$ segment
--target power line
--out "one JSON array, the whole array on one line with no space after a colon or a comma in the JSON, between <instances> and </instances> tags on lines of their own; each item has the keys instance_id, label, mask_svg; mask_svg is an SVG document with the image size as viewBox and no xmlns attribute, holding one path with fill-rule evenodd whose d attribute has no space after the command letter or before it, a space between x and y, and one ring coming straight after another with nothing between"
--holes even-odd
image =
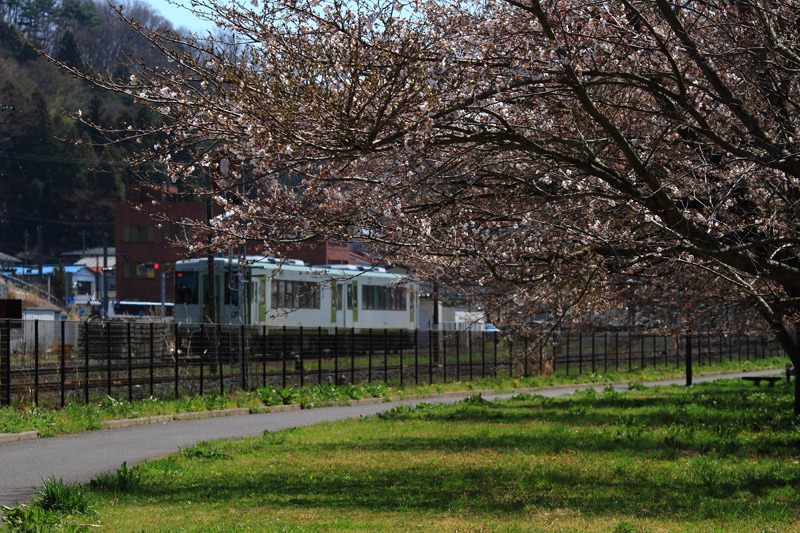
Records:
<instances>
[{"instance_id":1,"label":"power line","mask_svg":"<svg viewBox=\"0 0 800 533\"><path fill-rule=\"evenodd\" d=\"M53 219L48 219L28 216L13 212L7 212L2 213L2 217L6 219L14 218L31 222L36 222L54 225L58 225L76 227L104 227L102 226L110 227L114 225L114 221L102 222L76 221Z\"/></svg>"},{"instance_id":2,"label":"power line","mask_svg":"<svg viewBox=\"0 0 800 533\"><path fill-rule=\"evenodd\" d=\"M96 165L105 164L128 167L128 162L102 159L73 158L69 157L53 156L41 154L30 154L4 151L0 151L0 159L8 159L49 163L64 163L73 164ZM151 166L155 168L160 163L152 162L140 164L143 166Z\"/></svg>"}]
</instances>

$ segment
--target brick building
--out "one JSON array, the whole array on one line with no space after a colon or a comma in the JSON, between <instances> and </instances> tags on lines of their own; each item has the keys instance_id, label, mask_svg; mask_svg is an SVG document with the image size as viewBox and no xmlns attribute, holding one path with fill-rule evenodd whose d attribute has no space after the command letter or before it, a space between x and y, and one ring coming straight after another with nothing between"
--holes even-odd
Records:
<instances>
[{"instance_id":1,"label":"brick building","mask_svg":"<svg viewBox=\"0 0 800 533\"><path fill-rule=\"evenodd\" d=\"M311 265L336 264L353 264L349 243L336 240L318 241L285 249L282 254L286 258L295 259L299 259Z\"/></svg>"},{"instance_id":2,"label":"brick building","mask_svg":"<svg viewBox=\"0 0 800 533\"><path fill-rule=\"evenodd\" d=\"M184 236L184 228L173 221L186 220L205 220L205 203L200 201L190 201L173 186L155 187L143 185L128 185L125 191L125 203L115 206L115 239L117 259L117 300L161 301L161 274L165 274L165 295L167 301L172 301L173 285L172 272L175 261L188 258L188 250L174 242Z\"/></svg>"},{"instance_id":3,"label":"brick building","mask_svg":"<svg viewBox=\"0 0 800 533\"><path fill-rule=\"evenodd\" d=\"M161 300L161 275L165 274L165 300L173 302L174 281L171 276L175 261L189 258L189 250L176 244L174 240L184 237L184 228L173 221L183 220L205 221L205 202L190 201L173 186L155 187L144 185L128 185L125 192L126 202L115 207L115 239L117 260L116 287L118 300L150 301L157 302ZM282 254L285 258L300 259L309 264L355 264L348 242L333 241L323 241L286 248ZM248 255L258 255L258 247L254 244L247 244ZM217 205L214 210L214 216L221 214L221 210Z\"/></svg>"}]
</instances>

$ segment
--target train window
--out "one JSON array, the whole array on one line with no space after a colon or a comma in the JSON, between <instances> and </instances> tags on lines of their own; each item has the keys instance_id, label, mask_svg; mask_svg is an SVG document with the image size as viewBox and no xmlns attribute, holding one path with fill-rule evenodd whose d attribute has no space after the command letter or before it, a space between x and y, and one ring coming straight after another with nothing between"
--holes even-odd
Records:
<instances>
[{"instance_id":1,"label":"train window","mask_svg":"<svg viewBox=\"0 0 800 533\"><path fill-rule=\"evenodd\" d=\"M392 287L363 285L362 289L362 305L363 309L374 310L406 310L406 292L402 289Z\"/></svg>"},{"instance_id":2,"label":"train window","mask_svg":"<svg viewBox=\"0 0 800 533\"><path fill-rule=\"evenodd\" d=\"M261 281L259 288L258 294L259 300L259 304L262 308L266 307L266 289L267 283L266 278Z\"/></svg>"},{"instance_id":3,"label":"train window","mask_svg":"<svg viewBox=\"0 0 800 533\"><path fill-rule=\"evenodd\" d=\"M198 304L198 272L176 272L175 293L175 304Z\"/></svg>"},{"instance_id":4,"label":"train window","mask_svg":"<svg viewBox=\"0 0 800 533\"><path fill-rule=\"evenodd\" d=\"M224 301L225 305L238 306L239 304L239 278L237 273L225 273L225 299Z\"/></svg>"},{"instance_id":5,"label":"train window","mask_svg":"<svg viewBox=\"0 0 800 533\"><path fill-rule=\"evenodd\" d=\"M271 292L272 300L272 308L309 309L321 309L319 284L315 283L286 280L272 280Z\"/></svg>"},{"instance_id":6,"label":"train window","mask_svg":"<svg viewBox=\"0 0 800 533\"><path fill-rule=\"evenodd\" d=\"M345 290L344 284L334 284L332 285L334 293L333 296L335 304L335 308L341 310L343 302L343 294Z\"/></svg>"}]
</instances>

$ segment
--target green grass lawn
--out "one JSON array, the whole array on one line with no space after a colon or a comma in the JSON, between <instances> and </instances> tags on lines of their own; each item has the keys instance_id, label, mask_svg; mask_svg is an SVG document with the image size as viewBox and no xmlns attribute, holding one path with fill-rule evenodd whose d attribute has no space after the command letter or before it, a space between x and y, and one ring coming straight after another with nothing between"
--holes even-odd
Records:
<instances>
[{"instance_id":1,"label":"green grass lawn","mask_svg":"<svg viewBox=\"0 0 800 533\"><path fill-rule=\"evenodd\" d=\"M800 423L791 415L791 387L784 382L771 389L736 380L686 387L674 387L616 393L606 388L552 400L529 394L490 403L477 396L454 406L426 404L416 408L398 408L376 418L343 421L240 440L206 442L167 457L103 476L93 483L92 493L97 514L86 519L109 531L428 531L787 532L800 530Z\"/></svg>"}]
</instances>

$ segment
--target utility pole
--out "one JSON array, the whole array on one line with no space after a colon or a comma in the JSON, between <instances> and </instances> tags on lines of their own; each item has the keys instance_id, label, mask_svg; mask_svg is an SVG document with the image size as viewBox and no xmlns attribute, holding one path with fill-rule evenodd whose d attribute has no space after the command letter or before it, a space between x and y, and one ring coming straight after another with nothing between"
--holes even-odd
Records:
<instances>
[{"instance_id":1,"label":"utility pole","mask_svg":"<svg viewBox=\"0 0 800 533\"><path fill-rule=\"evenodd\" d=\"M208 244L209 248L207 258L207 282L208 286L207 293L207 298L208 314L205 318L208 323L215 323L217 320L215 280L216 275L215 270L215 255L213 252L213 233L211 227L213 216L213 201L210 196L206 202L206 221L208 229Z\"/></svg>"},{"instance_id":2,"label":"utility pole","mask_svg":"<svg viewBox=\"0 0 800 533\"><path fill-rule=\"evenodd\" d=\"M439 294L438 281L435 281L433 291L433 305L432 328L434 331L433 338L434 336L433 352L434 362L440 362L440 343L439 320L440 320L439 313Z\"/></svg>"},{"instance_id":3,"label":"utility pole","mask_svg":"<svg viewBox=\"0 0 800 533\"><path fill-rule=\"evenodd\" d=\"M39 274L39 282L42 282L43 274L43 234L42 227L40 224L37 228L37 254Z\"/></svg>"},{"instance_id":4,"label":"utility pole","mask_svg":"<svg viewBox=\"0 0 800 533\"><path fill-rule=\"evenodd\" d=\"M102 307L100 316L104 318L108 318L108 286L107 279L108 257L108 232L103 232L103 251L104 255L103 262L103 268L101 272L102 294Z\"/></svg>"}]
</instances>

